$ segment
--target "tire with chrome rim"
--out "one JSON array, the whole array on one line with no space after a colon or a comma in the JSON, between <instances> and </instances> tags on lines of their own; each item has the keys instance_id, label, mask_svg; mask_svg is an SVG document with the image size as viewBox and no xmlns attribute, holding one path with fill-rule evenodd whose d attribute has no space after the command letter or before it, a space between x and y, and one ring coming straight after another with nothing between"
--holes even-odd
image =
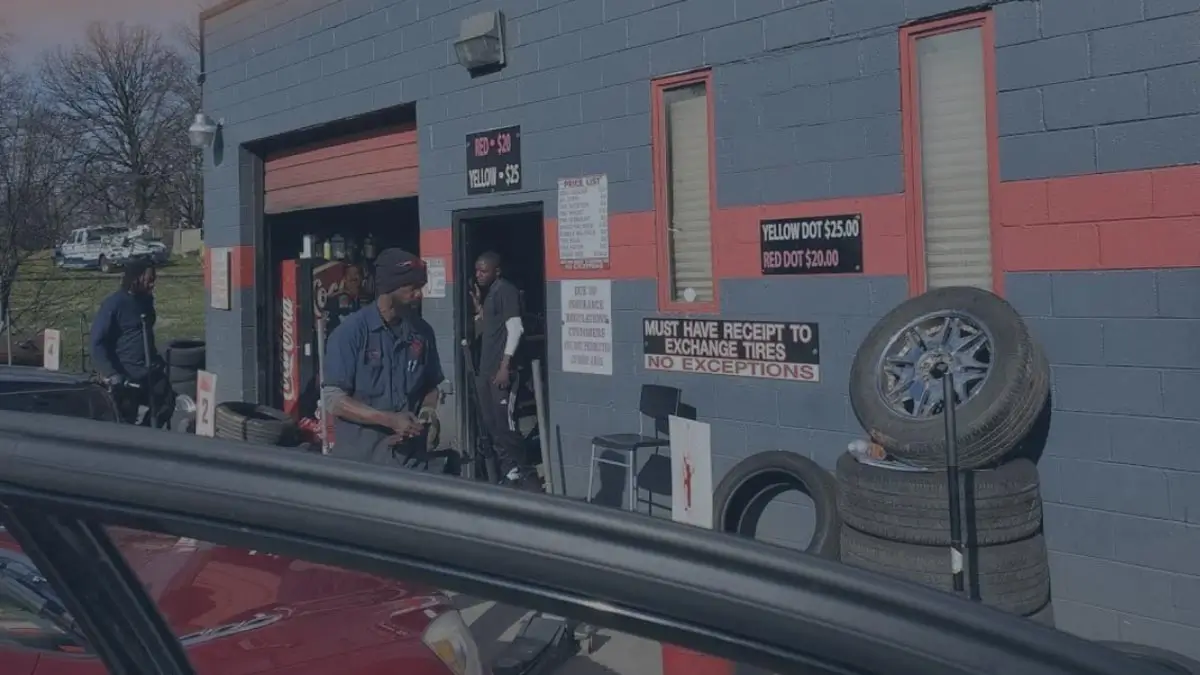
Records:
<instances>
[{"instance_id":1,"label":"tire with chrome rim","mask_svg":"<svg viewBox=\"0 0 1200 675\"><path fill-rule=\"evenodd\" d=\"M856 416L868 434L896 460L925 469L945 466L946 437L943 414L946 403L938 370L947 369L953 374L959 464L966 470L996 464L1028 435L1045 405L1049 394L1049 366L1014 307L993 293L972 287L950 287L934 290L902 303L882 318L868 334L856 354L851 371L849 396Z\"/></svg>"}]
</instances>

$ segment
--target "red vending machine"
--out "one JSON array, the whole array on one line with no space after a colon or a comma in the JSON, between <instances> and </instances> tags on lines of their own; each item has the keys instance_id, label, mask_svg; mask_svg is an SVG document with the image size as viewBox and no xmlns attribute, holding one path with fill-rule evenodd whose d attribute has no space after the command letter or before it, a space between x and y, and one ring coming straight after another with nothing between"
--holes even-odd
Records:
<instances>
[{"instance_id":1,"label":"red vending machine","mask_svg":"<svg viewBox=\"0 0 1200 675\"><path fill-rule=\"evenodd\" d=\"M281 377L280 390L283 410L306 427L319 429L321 423L319 414L321 362L318 353L328 336L344 318L371 300L365 284L369 266L363 262L352 262L348 259L330 260L323 258L310 257L286 260L280 263L280 295L279 300ZM317 336L323 316L325 336Z\"/></svg>"}]
</instances>

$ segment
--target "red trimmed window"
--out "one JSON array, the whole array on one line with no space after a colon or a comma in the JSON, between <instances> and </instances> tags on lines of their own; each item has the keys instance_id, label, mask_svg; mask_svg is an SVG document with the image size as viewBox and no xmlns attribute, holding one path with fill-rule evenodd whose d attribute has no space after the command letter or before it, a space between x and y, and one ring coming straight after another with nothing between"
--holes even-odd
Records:
<instances>
[{"instance_id":1,"label":"red trimmed window","mask_svg":"<svg viewBox=\"0 0 1200 675\"><path fill-rule=\"evenodd\" d=\"M684 312L711 312L717 309L718 289L714 272L712 225L715 199L712 98L713 94L711 70L705 70L657 79L652 84L652 134L658 267L659 306L664 310Z\"/></svg>"},{"instance_id":2,"label":"red trimmed window","mask_svg":"<svg viewBox=\"0 0 1200 675\"><path fill-rule=\"evenodd\" d=\"M901 28L902 105L908 204L909 278L913 295L939 287L968 285L1001 292L1003 276L999 257L997 204L998 166L993 23L990 11Z\"/></svg>"}]
</instances>

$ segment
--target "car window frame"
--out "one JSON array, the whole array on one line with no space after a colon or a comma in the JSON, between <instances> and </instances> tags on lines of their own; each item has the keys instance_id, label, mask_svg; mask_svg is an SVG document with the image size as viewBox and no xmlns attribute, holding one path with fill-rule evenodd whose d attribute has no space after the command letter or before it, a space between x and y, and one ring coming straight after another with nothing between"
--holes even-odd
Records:
<instances>
[{"instance_id":1,"label":"car window frame","mask_svg":"<svg viewBox=\"0 0 1200 675\"><path fill-rule=\"evenodd\" d=\"M82 420L63 429L41 416L0 413L0 501L38 552L53 548L54 536L96 542L95 549L115 552L100 523L145 529L230 546L238 546L432 585L571 618L779 672L891 675L964 675L1002 670L1030 675L1124 675L1169 672L1085 640L939 592L770 545L576 501L417 472L393 471L301 453L265 452L248 444ZM104 561L125 571L104 581L121 589L120 597L150 601L123 561ZM124 626L162 639L162 616Z\"/></svg>"}]
</instances>

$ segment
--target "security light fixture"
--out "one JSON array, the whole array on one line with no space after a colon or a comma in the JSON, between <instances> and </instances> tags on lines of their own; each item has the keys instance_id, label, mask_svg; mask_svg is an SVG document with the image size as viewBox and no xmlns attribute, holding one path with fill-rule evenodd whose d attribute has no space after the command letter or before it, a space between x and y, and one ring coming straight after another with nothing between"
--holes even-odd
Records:
<instances>
[{"instance_id":1,"label":"security light fixture","mask_svg":"<svg viewBox=\"0 0 1200 675\"><path fill-rule=\"evenodd\" d=\"M220 127L221 123L212 121L203 111L197 113L192 124L188 130L189 139L193 147L200 149L210 146L213 142Z\"/></svg>"},{"instance_id":2,"label":"security light fixture","mask_svg":"<svg viewBox=\"0 0 1200 675\"><path fill-rule=\"evenodd\" d=\"M464 19L460 25L460 35L455 44L455 50L459 64L473 73L505 66L504 24L503 12L497 10L477 14Z\"/></svg>"}]
</instances>

